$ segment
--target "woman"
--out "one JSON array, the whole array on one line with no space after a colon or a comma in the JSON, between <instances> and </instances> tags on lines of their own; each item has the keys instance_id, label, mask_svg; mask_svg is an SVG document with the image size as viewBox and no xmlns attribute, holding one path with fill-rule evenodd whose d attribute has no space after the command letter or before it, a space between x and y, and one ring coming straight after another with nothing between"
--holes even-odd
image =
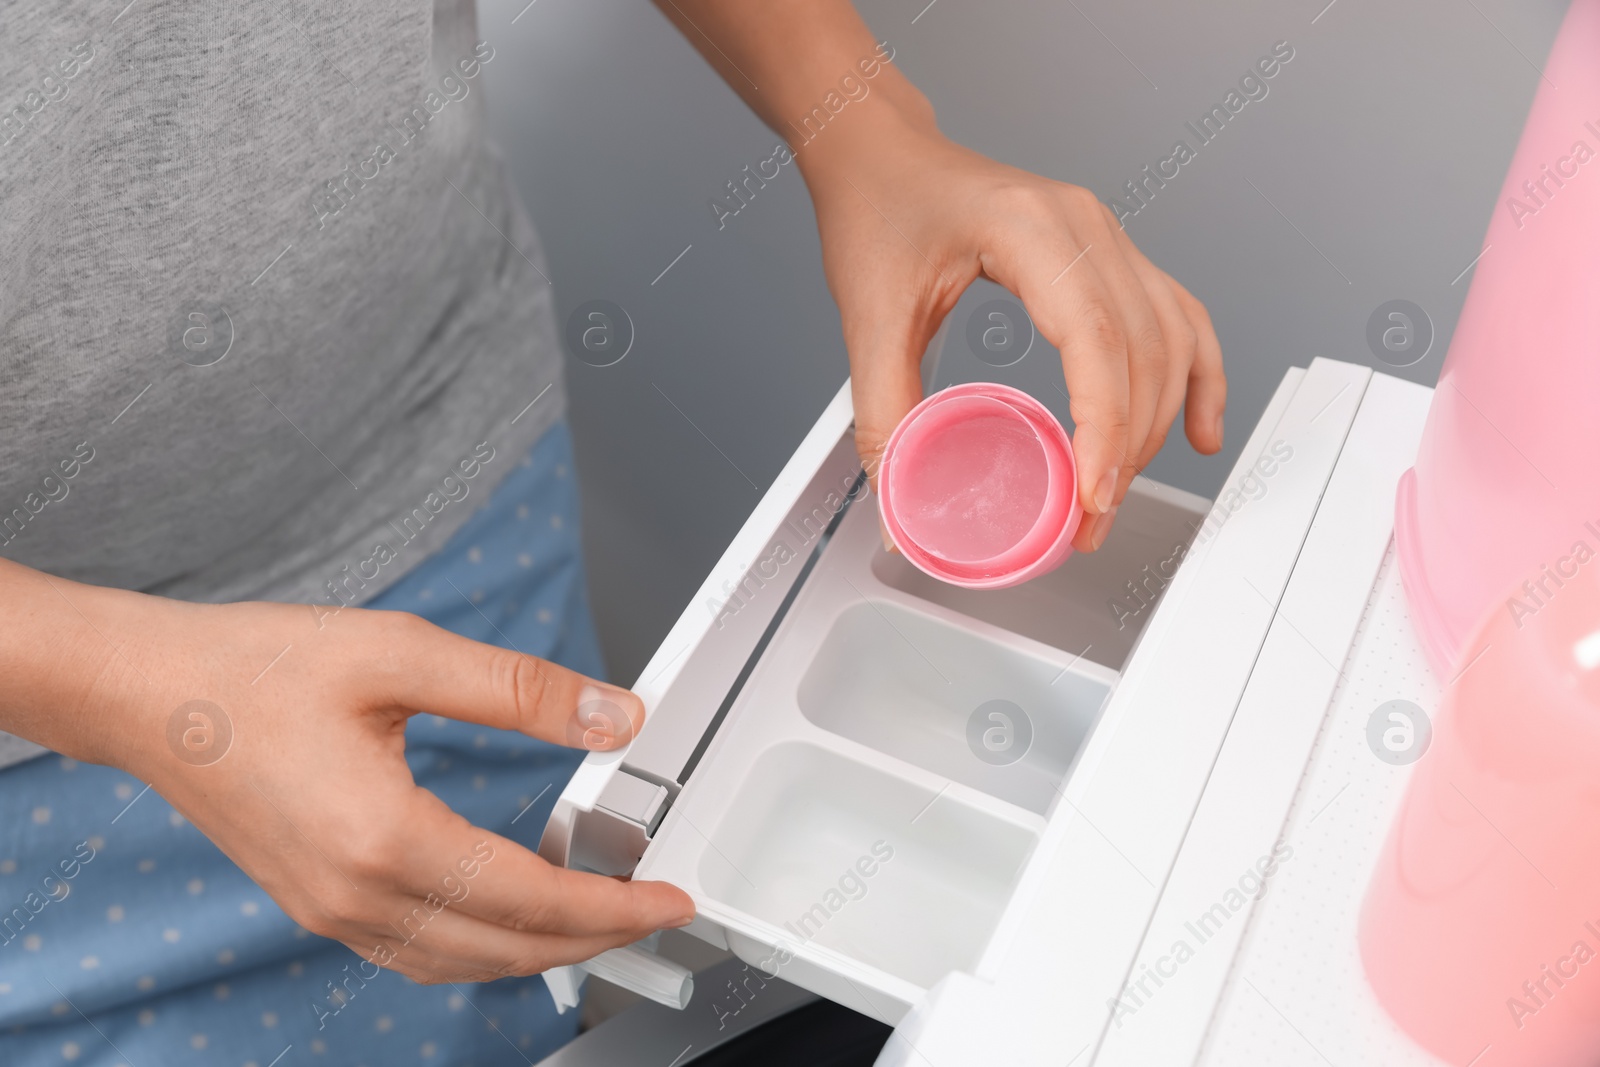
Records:
<instances>
[{"instance_id":1,"label":"woman","mask_svg":"<svg viewBox=\"0 0 1600 1067\"><path fill-rule=\"evenodd\" d=\"M138 0L117 12L74 0L46 12L12 5L0 12L7 107L0 133L0 586L0 754L0 1059L7 1063L270 1063L530 1062L572 1036L534 975L691 919L694 905L679 889L551 869L529 850L581 749L623 745L644 718L636 696L606 684L584 596L549 270L484 131L483 66L506 60L477 35L471 2L194 5ZM1142 256L1092 194L989 161L944 139L929 107L846 1L668 0L663 10L782 138L810 188L852 365L858 444L869 472L892 426L920 397L917 357L966 286L980 274L1011 288L1064 359L1086 515L1078 547L1098 548L1134 473L1155 454L1181 406L1195 448L1220 448L1225 390L1217 341L1200 303Z\"/></svg>"}]
</instances>

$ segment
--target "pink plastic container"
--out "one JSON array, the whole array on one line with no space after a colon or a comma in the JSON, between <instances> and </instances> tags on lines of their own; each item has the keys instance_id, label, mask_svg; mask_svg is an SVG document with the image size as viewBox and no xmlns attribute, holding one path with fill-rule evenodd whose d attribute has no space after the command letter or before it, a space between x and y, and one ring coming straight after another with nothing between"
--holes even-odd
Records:
<instances>
[{"instance_id":1,"label":"pink plastic container","mask_svg":"<svg viewBox=\"0 0 1600 1067\"><path fill-rule=\"evenodd\" d=\"M1435 393L1415 466L1402 480L1397 497L1396 538L1401 572L1411 611L1437 674L1449 679L1460 666L1467 636L1492 607L1514 610L1509 591L1532 603L1522 585L1571 552L1578 541L1600 550L1591 522L1600 529L1600 111L1600 0L1574 0L1552 51L1493 218Z\"/></svg>"},{"instance_id":2,"label":"pink plastic container","mask_svg":"<svg viewBox=\"0 0 1600 1067\"><path fill-rule=\"evenodd\" d=\"M1584 567L1536 612L1515 620L1502 610L1492 611L1467 646L1471 664L1441 702L1432 744L1418 763L1364 902L1359 929L1361 958L1378 999L1409 1036L1449 1064L1478 1067L1590 1067L1600 1060L1600 810L1600 570L1599 562Z\"/></svg>"},{"instance_id":3,"label":"pink plastic container","mask_svg":"<svg viewBox=\"0 0 1600 1067\"><path fill-rule=\"evenodd\" d=\"M998 588L1016 585L1054 569L1071 553L1071 541L1083 514L1078 498L1074 455L1066 431L1048 409L1024 392L993 382L953 386L926 398L901 421L885 446L879 478L880 510L892 541L908 560L931 576L967 588Z\"/></svg>"},{"instance_id":4,"label":"pink plastic container","mask_svg":"<svg viewBox=\"0 0 1600 1067\"><path fill-rule=\"evenodd\" d=\"M1600 0L1574 0L1549 59L1436 390L1415 466L1400 483L1396 512L1397 553L1410 609L1436 672L1450 682L1429 749L1418 764L1362 905L1360 955L1377 998L1406 1033L1448 1063L1478 1067L1589 1067L1600 1059L1600 461Z\"/></svg>"}]
</instances>

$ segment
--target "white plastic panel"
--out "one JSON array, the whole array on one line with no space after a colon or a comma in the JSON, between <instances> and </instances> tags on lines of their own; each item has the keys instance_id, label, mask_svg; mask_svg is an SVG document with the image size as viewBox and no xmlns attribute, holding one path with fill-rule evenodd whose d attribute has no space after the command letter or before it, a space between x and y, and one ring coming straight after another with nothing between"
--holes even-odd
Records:
<instances>
[{"instance_id":1,"label":"white plastic panel","mask_svg":"<svg viewBox=\"0 0 1600 1067\"><path fill-rule=\"evenodd\" d=\"M1391 536L1396 485L1415 455L1430 396L1427 388L1377 375L1366 390L1291 579L1273 614L1270 630L1139 953L1122 988L1096 1067L1132 1067L1152 1063L1192 1064L1255 898L1282 867L1293 863L1294 843L1281 838L1285 817L1346 660Z\"/></svg>"},{"instance_id":2,"label":"white plastic panel","mask_svg":"<svg viewBox=\"0 0 1600 1067\"><path fill-rule=\"evenodd\" d=\"M1395 698L1413 701L1431 718L1437 713L1441 691L1412 624L1391 547L1286 822L1284 836L1296 848L1252 913L1212 1016L1198 1063L1213 1067L1243 1063L1293 1067L1376 1064L1386 1067L1444 1067L1441 1062L1411 1041L1385 1014L1365 978L1356 941L1359 911L1388 830L1402 800L1412 769L1378 760L1368 746L1366 725L1375 708Z\"/></svg>"},{"instance_id":3,"label":"white plastic panel","mask_svg":"<svg viewBox=\"0 0 1600 1067\"><path fill-rule=\"evenodd\" d=\"M687 606L632 688L643 700L648 714L640 734L623 750L588 755L559 797L540 842L539 854L551 863L588 867L612 875L632 871L644 846L633 826L614 823L599 806L602 795L621 772L675 792L680 778L728 693L830 526L856 489L860 467L851 439L852 402L847 381L833 398Z\"/></svg>"}]
</instances>

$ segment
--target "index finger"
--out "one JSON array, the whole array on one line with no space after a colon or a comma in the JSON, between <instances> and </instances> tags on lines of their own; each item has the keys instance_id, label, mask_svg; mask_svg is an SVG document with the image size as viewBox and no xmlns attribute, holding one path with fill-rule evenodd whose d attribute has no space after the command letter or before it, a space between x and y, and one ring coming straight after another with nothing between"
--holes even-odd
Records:
<instances>
[{"instance_id":1,"label":"index finger","mask_svg":"<svg viewBox=\"0 0 1600 1067\"><path fill-rule=\"evenodd\" d=\"M911 308L898 308L887 314L879 307L873 315L858 315L853 310L845 316L844 333L850 361L857 450L874 491L876 487L883 450L898 423L924 398L919 361L932 335L925 323L920 325Z\"/></svg>"},{"instance_id":2,"label":"index finger","mask_svg":"<svg viewBox=\"0 0 1600 1067\"><path fill-rule=\"evenodd\" d=\"M382 643L374 659L382 668L366 678L376 697L412 711L424 711L467 722L519 732L554 743L596 751L613 749L629 743L644 723L643 701L630 691L592 679L557 664L508 649L475 641L403 613L373 612L373 616L389 615L373 633Z\"/></svg>"}]
</instances>

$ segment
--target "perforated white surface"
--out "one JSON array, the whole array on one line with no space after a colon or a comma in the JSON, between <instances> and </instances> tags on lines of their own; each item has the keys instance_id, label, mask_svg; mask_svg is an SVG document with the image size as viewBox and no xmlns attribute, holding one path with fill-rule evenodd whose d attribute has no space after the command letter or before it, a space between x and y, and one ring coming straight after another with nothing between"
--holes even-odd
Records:
<instances>
[{"instance_id":1,"label":"perforated white surface","mask_svg":"<svg viewBox=\"0 0 1600 1067\"><path fill-rule=\"evenodd\" d=\"M1253 912L1202 1047L1200 1063L1221 1067L1248 1064L1252 1067L1355 1067L1373 1064L1428 1067L1443 1063L1417 1047L1389 1019L1373 995L1363 973L1356 938L1358 913L1373 869L1411 772L1380 761L1367 745L1367 722L1377 706L1394 699L1411 700L1433 719L1441 693L1410 622L1391 544L1287 819L1285 838L1295 850Z\"/></svg>"}]
</instances>

